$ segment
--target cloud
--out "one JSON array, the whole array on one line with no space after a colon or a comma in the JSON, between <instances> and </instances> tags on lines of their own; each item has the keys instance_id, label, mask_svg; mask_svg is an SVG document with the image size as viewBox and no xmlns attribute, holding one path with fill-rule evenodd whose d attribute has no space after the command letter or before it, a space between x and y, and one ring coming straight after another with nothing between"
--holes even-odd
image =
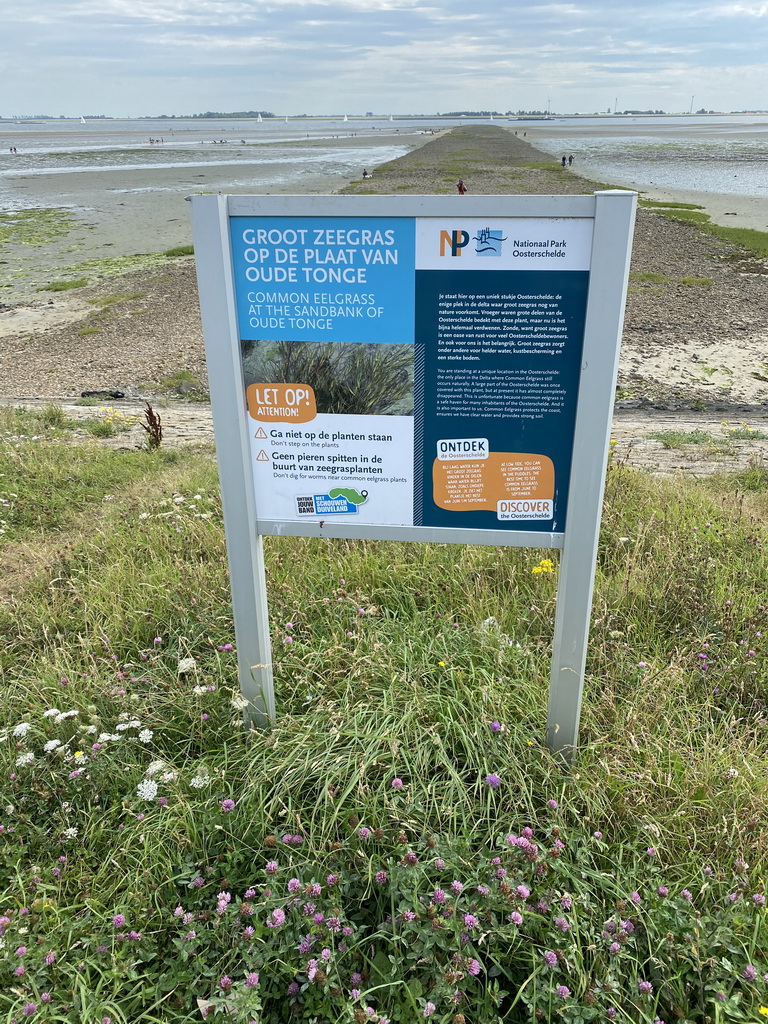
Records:
<instances>
[{"instance_id":1,"label":"cloud","mask_svg":"<svg viewBox=\"0 0 768 1024\"><path fill-rule=\"evenodd\" d=\"M24 5L18 0L4 13L0 49L0 67L5 68L5 110L91 111L96 96L101 113L186 113L209 109L239 109L270 106L301 112L378 109L400 110L544 108L549 94L554 109L603 109L618 77L628 105L646 108L664 107L684 76L710 75L695 87L707 108L738 109L754 107L765 94L764 34L757 29L768 13L766 2L708 3L697 0L630 0L628 5L609 0L515 4L502 0L223 0L36 0Z\"/></svg>"}]
</instances>

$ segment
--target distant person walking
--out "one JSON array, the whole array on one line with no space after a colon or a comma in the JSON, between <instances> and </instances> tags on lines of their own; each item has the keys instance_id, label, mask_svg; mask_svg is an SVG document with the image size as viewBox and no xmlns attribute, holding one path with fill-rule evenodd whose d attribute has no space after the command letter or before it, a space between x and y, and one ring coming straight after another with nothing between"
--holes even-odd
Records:
<instances>
[{"instance_id":1,"label":"distant person walking","mask_svg":"<svg viewBox=\"0 0 768 1024\"><path fill-rule=\"evenodd\" d=\"M564 154L562 157L561 164L564 169L567 165L568 161L566 156Z\"/></svg>"},{"instance_id":2,"label":"distant person walking","mask_svg":"<svg viewBox=\"0 0 768 1024\"><path fill-rule=\"evenodd\" d=\"M572 154L568 156L568 167L572 166L574 159L574 158Z\"/></svg>"},{"instance_id":3,"label":"distant person walking","mask_svg":"<svg viewBox=\"0 0 768 1024\"><path fill-rule=\"evenodd\" d=\"M456 186L459 194L462 195L466 194L467 189L462 179L459 179Z\"/></svg>"}]
</instances>

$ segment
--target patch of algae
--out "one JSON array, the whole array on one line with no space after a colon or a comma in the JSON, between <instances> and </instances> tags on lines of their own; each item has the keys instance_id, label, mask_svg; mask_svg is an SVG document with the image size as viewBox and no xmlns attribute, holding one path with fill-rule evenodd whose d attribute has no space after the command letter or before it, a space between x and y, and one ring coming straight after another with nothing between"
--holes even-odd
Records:
<instances>
[{"instance_id":1,"label":"patch of algae","mask_svg":"<svg viewBox=\"0 0 768 1024\"><path fill-rule=\"evenodd\" d=\"M25 245L44 245L67 234L76 223L74 216L67 211L57 208L40 208L5 212L0 212L0 245L14 244Z\"/></svg>"}]
</instances>

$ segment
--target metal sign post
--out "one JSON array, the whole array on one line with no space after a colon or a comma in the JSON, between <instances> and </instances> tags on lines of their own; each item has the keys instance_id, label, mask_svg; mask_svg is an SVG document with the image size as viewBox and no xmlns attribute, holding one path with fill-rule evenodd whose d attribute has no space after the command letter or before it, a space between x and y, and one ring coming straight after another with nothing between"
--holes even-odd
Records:
<instances>
[{"instance_id":1,"label":"metal sign post","mask_svg":"<svg viewBox=\"0 0 768 1024\"><path fill-rule=\"evenodd\" d=\"M554 751L576 746L600 517L636 199L634 192L601 192L589 197L291 197L195 196L191 198L198 281L220 474L242 692L259 722L275 718L262 538L266 534L473 543L563 549L557 605L547 739ZM389 393L376 390L377 375L387 373ZM329 386L327 366L341 386Z\"/></svg>"}]
</instances>

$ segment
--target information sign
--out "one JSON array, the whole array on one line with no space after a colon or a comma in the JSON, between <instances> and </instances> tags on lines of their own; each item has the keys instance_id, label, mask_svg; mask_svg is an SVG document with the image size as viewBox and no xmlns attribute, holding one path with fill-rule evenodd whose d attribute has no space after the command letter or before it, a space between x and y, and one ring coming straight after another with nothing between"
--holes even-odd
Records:
<instances>
[{"instance_id":1,"label":"information sign","mask_svg":"<svg viewBox=\"0 0 768 1024\"><path fill-rule=\"evenodd\" d=\"M611 192L577 197L192 197L195 247L240 650L255 628L237 614L259 614L257 643L247 643L240 668L244 694L267 719L274 715L260 536L271 533L430 540L563 548L548 740L558 749L576 742L596 544L636 194ZM573 529L591 555L577 609L563 609L567 587L568 537ZM575 688L562 672L577 672L575 703L555 696Z\"/></svg>"}]
</instances>

